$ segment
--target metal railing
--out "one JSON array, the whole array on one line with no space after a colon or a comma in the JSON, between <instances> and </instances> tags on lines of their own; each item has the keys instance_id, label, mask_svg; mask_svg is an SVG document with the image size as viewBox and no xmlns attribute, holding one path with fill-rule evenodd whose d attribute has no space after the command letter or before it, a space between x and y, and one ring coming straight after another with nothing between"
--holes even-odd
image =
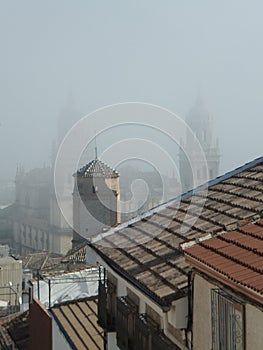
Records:
<instances>
[{"instance_id":1,"label":"metal railing","mask_svg":"<svg viewBox=\"0 0 263 350\"><path fill-rule=\"evenodd\" d=\"M215 350L227 349L234 350L244 350L244 322L243 318L244 312L244 305L240 302L229 295L222 290L218 289L212 289L211 294L211 312L212 334L212 349Z\"/></svg>"},{"instance_id":2,"label":"metal railing","mask_svg":"<svg viewBox=\"0 0 263 350\"><path fill-rule=\"evenodd\" d=\"M116 311L116 287L109 281L101 281L100 279L99 283L99 287L98 310L98 319L99 323L104 330L109 331L114 331L115 329Z\"/></svg>"},{"instance_id":3,"label":"metal railing","mask_svg":"<svg viewBox=\"0 0 263 350\"><path fill-rule=\"evenodd\" d=\"M100 279L99 284L98 315L98 321L102 328L107 332L116 331L117 339L117 345L120 350L175 350L179 348L168 339L160 328L160 327L148 314L140 314L137 305L128 297L117 297L116 286L108 280L104 279Z\"/></svg>"}]
</instances>

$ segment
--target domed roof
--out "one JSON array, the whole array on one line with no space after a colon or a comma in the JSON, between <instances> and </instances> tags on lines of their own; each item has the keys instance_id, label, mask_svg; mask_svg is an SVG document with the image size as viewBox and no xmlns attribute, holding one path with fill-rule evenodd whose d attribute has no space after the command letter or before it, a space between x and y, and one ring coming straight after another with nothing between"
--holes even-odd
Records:
<instances>
[{"instance_id":1,"label":"domed roof","mask_svg":"<svg viewBox=\"0 0 263 350\"><path fill-rule=\"evenodd\" d=\"M91 161L86 165L81 168L81 169L77 171L77 176L84 177L96 177L111 178L115 178L119 177L119 173L114 169L109 166L101 160L96 159Z\"/></svg>"}]
</instances>

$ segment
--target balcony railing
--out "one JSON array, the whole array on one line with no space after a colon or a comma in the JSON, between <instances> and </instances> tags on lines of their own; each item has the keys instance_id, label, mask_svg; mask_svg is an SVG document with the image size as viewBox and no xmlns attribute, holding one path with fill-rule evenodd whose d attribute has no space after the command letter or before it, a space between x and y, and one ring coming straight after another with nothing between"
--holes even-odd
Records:
<instances>
[{"instance_id":1,"label":"balcony railing","mask_svg":"<svg viewBox=\"0 0 263 350\"><path fill-rule=\"evenodd\" d=\"M99 281L99 287L98 310L98 321L100 325L104 330L109 331L113 331L115 330L116 308L116 287L109 281Z\"/></svg>"},{"instance_id":2,"label":"balcony railing","mask_svg":"<svg viewBox=\"0 0 263 350\"><path fill-rule=\"evenodd\" d=\"M159 328L158 324L151 319L147 314L137 314L135 318L135 347L136 349L147 350L152 349L152 338L154 333L158 333L159 332Z\"/></svg>"},{"instance_id":3,"label":"balcony railing","mask_svg":"<svg viewBox=\"0 0 263 350\"><path fill-rule=\"evenodd\" d=\"M117 344L120 349L121 350L127 350L131 348L131 345L129 341L129 322L131 322L131 320L132 314L130 313L129 306L126 299L124 298L117 298L117 315L116 320L117 340Z\"/></svg>"},{"instance_id":4,"label":"balcony railing","mask_svg":"<svg viewBox=\"0 0 263 350\"><path fill-rule=\"evenodd\" d=\"M116 298L116 286L109 281L103 280L99 282L98 318L99 323L105 331L117 331L117 344L120 350L176 350L179 348L168 339L155 321L146 314L139 314L138 307L127 297Z\"/></svg>"},{"instance_id":5,"label":"balcony railing","mask_svg":"<svg viewBox=\"0 0 263 350\"><path fill-rule=\"evenodd\" d=\"M157 323L146 314L139 314L137 306L130 300L127 297L117 298L117 316L116 320L117 342L118 347L122 350L170 350L176 350L179 348L167 338L162 331Z\"/></svg>"},{"instance_id":6,"label":"balcony railing","mask_svg":"<svg viewBox=\"0 0 263 350\"><path fill-rule=\"evenodd\" d=\"M99 288L98 307L98 321L100 325L103 329L106 329L107 327L107 311L106 307L107 303L107 292L105 283L101 281L99 281Z\"/></svg>"}]
</instances>

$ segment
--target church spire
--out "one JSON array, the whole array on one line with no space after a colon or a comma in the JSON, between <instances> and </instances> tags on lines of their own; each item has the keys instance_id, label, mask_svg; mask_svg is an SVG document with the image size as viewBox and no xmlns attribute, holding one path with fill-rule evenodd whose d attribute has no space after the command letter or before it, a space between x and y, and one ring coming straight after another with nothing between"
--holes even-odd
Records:
<instances>
[{"instance_id":1,"label":"church spire","mask_svg":"<svg viewBox=\"0 0 263 350\"><path fill-rule=\"evenodd\" d=\"M218 140L213 137L212 119L209 112L205 107L203 100L199 93L196 100L196 101L187 116L186 121L192 132L187 131L185 137L185 141L183 142L185 150L193 156L193 159L197 160L193 171L193 164L190 164L182 148L179 153L180 157L180 175L182 182L182 187L183 193L193 188L193 175L196 179L200 183L207 180L206 172L201 164L201 159L199 159L191 142L192 134L193 133L199 141L206 158L208 174L208 179L212 179L218 176L219 172L220 157ZM192 171L196 172L193 174Z\"/></svg>"}]
</instances>

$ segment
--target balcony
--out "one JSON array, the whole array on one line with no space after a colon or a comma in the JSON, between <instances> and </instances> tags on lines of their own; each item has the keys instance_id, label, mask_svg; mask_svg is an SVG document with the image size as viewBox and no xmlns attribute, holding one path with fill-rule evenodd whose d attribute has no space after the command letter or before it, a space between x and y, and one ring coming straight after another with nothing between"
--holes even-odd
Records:
<instances>
[{"instance_id":1,"label":"balcony","mask_svg":"<svg viewBox=\"0 0 263 350\"><path fill-rule=\"evenodd\" d=\"M102 328L107 332L117 332L117 344L120 350L177 350L179 348L167 338L157 323L146 314L139 314L138 307L132 300L127 297L123 297L117 298L116 286L109 281L100 280L99 285L98 316L98 321Z\"/></svg>"},{"instance_id":2,"label":"balcony","mask_svg":"<svg viewBox=\"0 0 263 350\"><path fill-rule=\"evenodd\" d=\"M122 350L170 350L176 350L179 348L169 340L164 334L157 323L147 315L138 313L138 308L131 300L126 297L117 298L117 313L116 320L117 342L118 347Z\"/></svg>"},{"instance_id":3,"label":"balcony","mask_svg":"<svg viewBox=\"0 0 263 350\"><path fill-rule=\"evenodd\" d=\"M118 347L122 350L134 349L138 348L136 340L137 337L136 332L136 320L138 313L138 306L133 303L132 300L127 297L117 298L117 312L116 323L117 339L117 343ZM142 348L140 343L139 349L143 349Z\"/></svg>"},{"instance_id":4,"label":"balcony","mask_svg":"<svg viewBox=\"0 0 263 350\"><path fill-rule=\"evenodd\" d=\"M115 330L116 307L116 286L115 286L109 281L99 281L99 287L98 310L98 321L101 327L106 331L110 332Z\"/></svg>"}]
</instances>

